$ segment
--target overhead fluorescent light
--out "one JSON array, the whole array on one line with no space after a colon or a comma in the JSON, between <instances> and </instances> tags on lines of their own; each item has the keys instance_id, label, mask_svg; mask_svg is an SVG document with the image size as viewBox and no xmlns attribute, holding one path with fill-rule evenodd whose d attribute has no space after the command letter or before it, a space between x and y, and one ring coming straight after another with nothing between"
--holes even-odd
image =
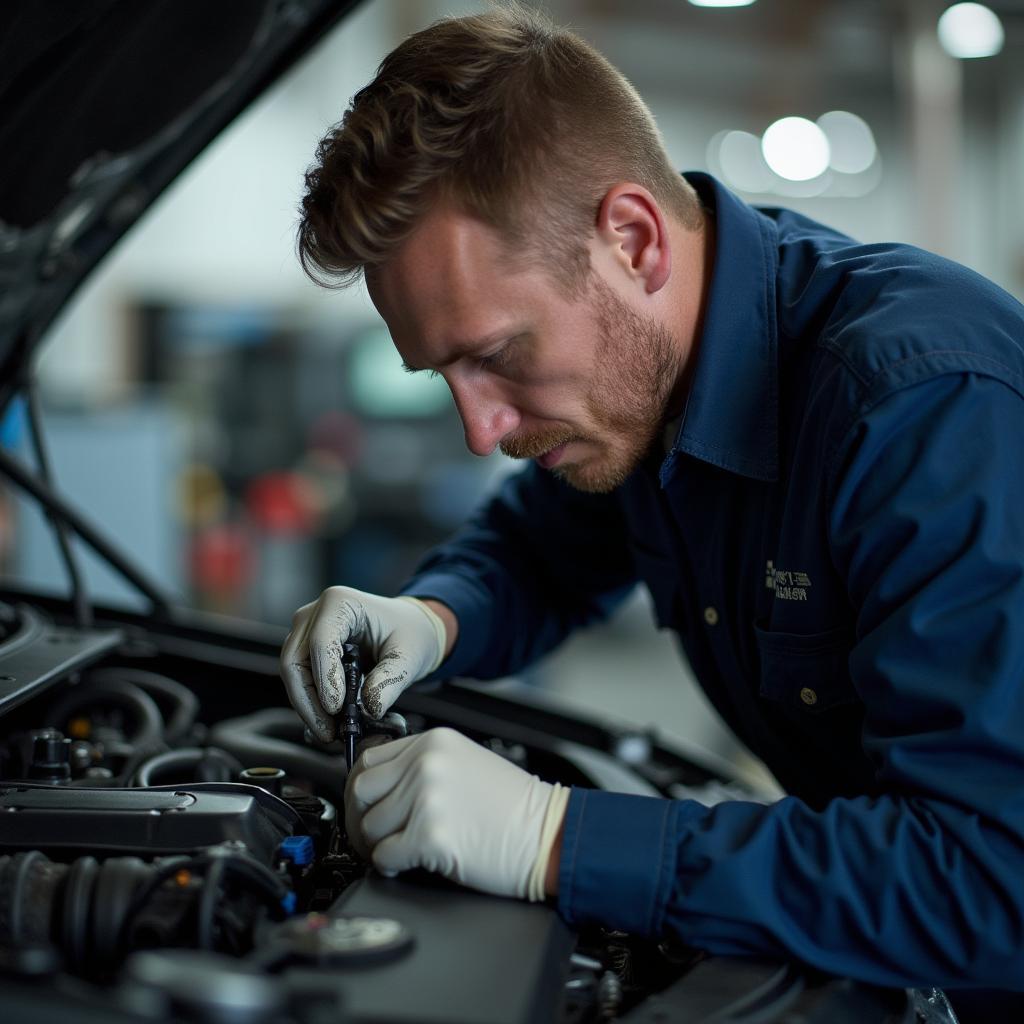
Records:
<instances>
[{"instance_id":1,"label":"overhead fluorescent light","mask_svg":"<svg viewBox=\"0 0 1024 1024\"><path fill-rule=\"evenodd\" d=\"M956 4L947 9L939 19L937 30L941 46L953 57L962 59L981 58L995 55L1002 49L1004 41L1004 30L1000 19L990 8L978 3L966 2Z\"/></svg>"},{"instance_id":2,"label":"overhead fluorescent light","mask_svg":"<svg viewBox=\"0 0 1024 1024\"><path fill-rule=\"evenodd\" d=\"M824 114L815 121L827 138L830 150L830 168L845 174L861 174L871 167L877 157L877 148L871 128L862 118L848 111L834 110Z\"/></svg>"},{"instance_id":3,"label":"overhead fluorescent light","mask_svg":"<svg viewBox=\"0 0 1024 1024\"><path fill-rule=\"evenodd\" d=\"M804 118L790 116L776 121L764 133L761 141L762 153L767 164L777 175L790 181L806 181L816 178L827 170L830 162L830 147L826 135L818 125Z\"/></svg>"}]
</instances>

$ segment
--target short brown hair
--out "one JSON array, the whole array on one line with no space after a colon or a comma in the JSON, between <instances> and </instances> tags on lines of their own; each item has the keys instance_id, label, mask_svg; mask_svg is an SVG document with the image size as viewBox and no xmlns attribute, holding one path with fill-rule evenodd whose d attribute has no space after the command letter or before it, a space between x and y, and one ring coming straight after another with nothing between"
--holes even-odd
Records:
<instances>
[{"instance_id":1,"label":"short brown hair","mask_svg":"<svg viewBox=\"0 0 1024 1024\"><path fill-rule=\"evenodd\" d=\"M587 277L590 260L584 243L594 229L601 200L612 185L624 179L642 184L677 218L692 229L701 221L697 194L671 166L652 115L632 86L603 56L576 35L517 5L507 5L476 16L444 19L409 37L383 60L373 81L357 93L343 118L318 144L316 164L306 172L297 251L304 271L318 284L341 286L385 262L437 200L449 201L503 233L512 248L548 260L566 285L576 289ZM543 211L543 216L528 216L527 210Z\"/></svg>"}]
</instances>

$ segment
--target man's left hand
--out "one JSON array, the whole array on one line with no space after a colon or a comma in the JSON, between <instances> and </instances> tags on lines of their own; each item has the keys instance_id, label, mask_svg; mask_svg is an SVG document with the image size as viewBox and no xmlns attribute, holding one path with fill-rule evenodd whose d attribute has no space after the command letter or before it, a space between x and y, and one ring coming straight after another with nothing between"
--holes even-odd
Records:
<instances>
[{"instance_id":1,"label":"man's left hand","mask_svg":"<svg viewBox=\"0 0 1024 1024\"><path fill-rule=\"evenodd\" d=\"M545 783L451 729L439 728L365 749L348 779L345 796L346 826L351 843L383 873L394 874L412 868L423 868L475 889L499 895L542 900L549 885L549 861L554 855L569 794L565 787Z\"/></svg>"}]
</instances>

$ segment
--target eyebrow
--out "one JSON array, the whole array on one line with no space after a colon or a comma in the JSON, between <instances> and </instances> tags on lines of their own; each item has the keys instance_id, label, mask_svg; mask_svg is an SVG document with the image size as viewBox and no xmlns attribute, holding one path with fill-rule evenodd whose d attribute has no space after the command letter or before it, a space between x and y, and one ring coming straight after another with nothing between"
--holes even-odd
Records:
<instances>
[{"instance_id":1,"label":"eyebrow","mask_svg":"<svg viewBox=\"0 0 1024 1024\"><path fill-rule=\"evenodd\" d=\"M465 356L473 354L503 340L511 340L519 335L521 331L506 329L493 332L479 339L455 347L447 358L438 363L436 369L446 368ZM418 373L430 368L415 366L402 359L402 368L409 373Z\"/></svg>"}]
</instances>

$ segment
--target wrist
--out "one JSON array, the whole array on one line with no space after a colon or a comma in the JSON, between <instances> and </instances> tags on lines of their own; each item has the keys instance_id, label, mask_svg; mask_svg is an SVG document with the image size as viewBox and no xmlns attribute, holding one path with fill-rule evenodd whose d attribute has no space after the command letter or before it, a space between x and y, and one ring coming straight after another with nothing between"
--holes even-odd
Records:
<instances>
[{"instance_id":1,"label":"wrist","mask_svg":"<svg viewBox=\"0 0 1024 1024\"><path fill-rule=\"evenodd\" d=\"M561 852L564 820L571 789L556 783L551 785L541 782L534 777L534 784L548 787L550 791L543 818L540 824L540 834L536 858L527 879L525 897L532 902L536 902L557 894L558 871Z\"/></svg>"},{"instance_id":2,"label":"wrist","mask_svg":"<svg viewBox=\"0 0 1024 1024\"><path fill-rule=\"evenodd\" d=\"M444 625L446 638L444 647L443 658L447 658L455 644L458 634L458 621L454 613L448 606L433 598L416 598L424 605L437 615Z\"/></svg>"}]
</instances>

